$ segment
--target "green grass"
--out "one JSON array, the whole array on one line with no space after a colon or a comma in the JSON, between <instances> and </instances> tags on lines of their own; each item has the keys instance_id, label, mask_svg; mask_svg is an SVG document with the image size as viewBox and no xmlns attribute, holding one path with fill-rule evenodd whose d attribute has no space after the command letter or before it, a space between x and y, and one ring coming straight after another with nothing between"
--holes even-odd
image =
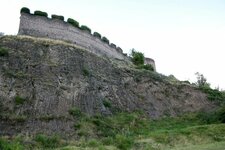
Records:
<instances>
[{"instance_id":1,"label":"green grass","mask_svg":"<svg viewBox=\"0 0 225 150\"><path fill-rule=\"evenodd\" d=\"M225 148L225 142L214 142L216 143L212 143L200 145L193 145L178 147L171 149L169 150L224 150Z\"/></svg>"},{"instance_id":2,"label":"green grass","mask_svg":"<svg viewBox=\"0 0 225 150\"><path fill-rule=\"evenodd\" d=\"M25 103L27 101L26 98L21 97L17 95L15 98L15 104L17 105L21 105Z\"/></svg>"},{"instance_id":3,"label":"green grass","mask_svg":"<svg viewBox=\"0 0 225 150\"><path fill-rule=\"evenodd\" d=\"M103 101L103 105L108 108L111 108L112 105L110 100L108 99L104 99Z\"/></svg>"},{"instance_id":4,"label":"green grass","mask_svg":"<svg viewBox=\"0 0 225 150\"><path fill-rule=\"evenodd\" d=\"M69 114L73 116L74 117L81 117L82 115L82 114L81 110L75 107L74 107L70 109L69 110Z\"/></svg>"},{"instance_id":5,"label":"green grass","mask_svg":"<svg viewBox=\"0 0 225 150\"><path fill-rule=\"evenodd\" d=\"M206 86L204 87L205 86L200 86L199 89L203 91L203 92L207 94L209 100L215 101L215 100L219 101L223 101L224 103L225 99L225 92L222 92L216 89L211 89L211 88Z\"/></svg>"},{"instance_id":6,"label":"green grass","mask_svg":"<svg viewBox=\"0 0 225 150\"><path fill-rule=\"evenodd\" d=\"M8 140L3 138L0 138L0 150L24 150L24 146L22 144L20 140L16 139L12 140Z\"/></svg>"},{"instance_id":7,"label":"green grass","mask_svg":"<svg viewBox=\"0 0 225 150\"><path fill-rule=\"evenodd\" d=\"M76 108L73 108L68 111L71 115L76 117L76 121L74 123L74 132L78 138L76 139L71 139L65 142L69 144L62 144L60 137L54 136L38 135L33 139L36 143L32 148L47 148L67 150L72 149L107 149L111 150L116 149L126 150L133 149L165 150L188 150L194 149L199 150L208 149L222 150L225 144L225 125L218 120L209 122L205 121L205 117L197 113L187 114L180 117L165 117L158 120L152 120L147 118L143 113L139 112L128 113L126 112L119 113L106 117L101 115L97 115L92 117L85 115L80 115L81 112ZM1 145L9 145L10 142L16 143L22 147L21 142L9 141L1 141ZM212 116L217 114L215 112Z\"/></svg>"},{"instance_id":8,"label":"green grass","mask_svg":"<svg viewBox=\"0 0 225 150\"><path fill-rule=\"evenodd\" d=\"M47 136L42 134L38 134L34 139L39 145L40 143L40 147L49 148L54 148L59 147L61 146L60 139L58 136Z\"/></svg>"}]
</instances>

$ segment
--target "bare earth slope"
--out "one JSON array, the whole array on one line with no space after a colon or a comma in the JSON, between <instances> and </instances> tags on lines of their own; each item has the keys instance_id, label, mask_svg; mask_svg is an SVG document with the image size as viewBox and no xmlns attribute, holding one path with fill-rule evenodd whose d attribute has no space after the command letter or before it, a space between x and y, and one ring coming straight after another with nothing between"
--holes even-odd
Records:
<instances>
[{"instance_id":1,"label":"bare earth slope","mask_svg":"<svg viewBox=\"0 0 225 150\"><path fill-rule=\"evenodd\" d=\"M74 118L69 115L69 109L76 108L90 115L100 114L109 115L119 111L129 111L142 110L151 118L156 118L167 115L171 115L175 116L185 112L189 112L198 111L202 109L211 109L215 106L212 102L208 101L205 94L190 85L180 83L178 84L173 84L168 81L166 77L156 73L148 71L134 69L131 63L108 59L98 56L76 46L61 41L23 36L6 36L0 38L0 47L8 50L8 54L0 57L0 135L10 135L20 133L35 133L39 132L67 134L72 134Z\"/></svg>"}]
</instances>

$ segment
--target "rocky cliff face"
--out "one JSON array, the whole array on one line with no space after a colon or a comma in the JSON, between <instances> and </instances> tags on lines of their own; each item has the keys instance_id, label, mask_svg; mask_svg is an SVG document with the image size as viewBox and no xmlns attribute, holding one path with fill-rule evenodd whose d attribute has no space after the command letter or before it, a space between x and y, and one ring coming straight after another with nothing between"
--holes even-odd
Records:
<instances>
[{"instance_id":1,"label":"rocky cliff face","mask_svg":"<svg viewBox=\"0 0 225 150\"><path fill-rule=\"evenodd\" d=\"M1 118L0 125L0 135L23 133L35 133L39 132L72 134L74 118L69 115L69 110L73 108L79 109L87 114L91 116L97 114L110 115L119 111L128 111L143 110L150 118L156 118L166 115L177 115L186 112L198 111L201 109L210 109L214 107L213 102L208 101L205 94L190 85L180 83L175 85L168 82L166 77L153 72L135 69L129 62L118 60L112 60L101 57L68 43L60 41L22 36L6 36L0 38L0 47L5 49L9 52L5 55L0 56L0 114Z\"/></svg>"}]
</instances>

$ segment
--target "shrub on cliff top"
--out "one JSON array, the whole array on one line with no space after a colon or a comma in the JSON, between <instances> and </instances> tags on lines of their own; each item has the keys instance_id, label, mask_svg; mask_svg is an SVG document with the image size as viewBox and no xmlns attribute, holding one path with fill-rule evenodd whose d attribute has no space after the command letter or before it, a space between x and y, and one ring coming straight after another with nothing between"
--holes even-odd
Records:
<instances>
[{"instance_id":1,"label":"shrub on cliff top","mask_svg":"<svg viewBox=\"0 0 225 150\"><path fill-rule=\"evenodd\" d=\"M79 22L78 22L75 20L71 18L68 18L67 21L69 23L75 27L79 27Z\"/></svg>"},{"instance_id":2,"label":"shrub on cliff top","mask_svg":"<svg viewBox=\"0 0 225 150\"><path fill-rule=\"evenodd\" d=\"M109 40L105 37L102 37L102 41L108 44L109 44Z\"/></svg>"},{"instance_id":3,"label":"shrub on cliff top","mask_svg":"<svg viewBox=\"0 0 225 150\"><path fill-rule=\"evenodd\" d=\"M135 65L139 66L140 65L144 65L144 54L140 52L138 52L134 49L132 49L131 52L132 61Z\"/></svg>"},{"instance_id":4,"label":"shrub on cliff top","mask_svg":"<svg viewBox=\"0 0 225 150\"><path fill-rule=\"evenodd\" d=\"M34 15L41 16L48 17L48 14L45 12L40 11L36 11L35 10Z\"/></svg>"},{"instance_id":5,"label":"shrub on cliff top","mask_svg":"<svg viewBox=\"0 0 225 150\"><path fill-rule=\"evenodd\" d=\"M99 32L94 32L93 35L95 37L97 37L101 39L101 34L97 33Z\"/></svg>"},{"instance_id":6,"label":"shrub on cliff top","mask_svg":"<svg viewBox=\"0 0 225 150\"><path fill-rule=\"evenodd\" d=\"M79 28L82 30L89 31L87 32L91 33L91 29L88 27L84 25L83 25Z\"/></svg>"},{"instance_id":7,"label":"shrub on cliff top","mask_svg":"<svg viewBox=\"0 0 225 150\"><path fill-rule=\"evenodd\" d=\"M56 19L64 21L64 16L56 15L53 14L51 17L52 19Z\"/></svg>"},{"instance_id":8,"label":"shrub on cliff top","mask_svg":"<svg viewBox=\"0 0 225 150\"><path fill-rule=\"evenodd\" d=\"M22 9L21 7L20 13L26 13L30 14L30 12L29 8L25 7L23 7Z\"/></svg>"}]
</instances>

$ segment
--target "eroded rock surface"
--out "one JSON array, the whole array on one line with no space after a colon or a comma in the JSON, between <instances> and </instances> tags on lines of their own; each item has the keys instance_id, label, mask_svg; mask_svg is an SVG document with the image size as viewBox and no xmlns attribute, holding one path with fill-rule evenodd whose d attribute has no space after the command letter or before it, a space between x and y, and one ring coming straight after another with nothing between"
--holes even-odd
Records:
<instances>
[{"instance_id":1,"label":"eroded rock surface","mask_svg":"<svg viewBox=\"0 0 225 150\"><path fill-rule=\"evenodd\" d=\"M117 60L112 60L101 57L75 46L64 42L53 40L23 36L6 36L0 38L0 47L6 48L9 53L5 56L0 56L0 112L1 116L0 127L0 135L10 135L18 133L35 133L42 132L49 133L72 134L74 119L68 112L70 109L75 107L91 116L97 114L110 115L119 111L128 111L143 110L150 118L156 118L167 115L177 115L186 112L198 111L202 109L210 109L214 107L213 102L208 101L206 95L190 85L184 84L172 84L166 81L162 75L148 71L134 69L130 63Z\"/></svg>"}]
</instances>

